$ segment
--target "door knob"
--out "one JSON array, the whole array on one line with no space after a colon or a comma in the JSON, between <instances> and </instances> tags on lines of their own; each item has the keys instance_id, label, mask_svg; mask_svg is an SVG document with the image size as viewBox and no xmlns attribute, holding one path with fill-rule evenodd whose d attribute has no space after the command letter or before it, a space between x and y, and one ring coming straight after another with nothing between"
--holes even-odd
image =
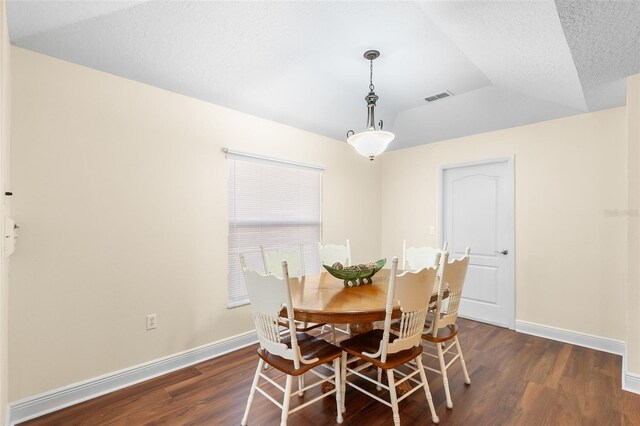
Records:
<instances>
[{"instance_id":1,"label":"door knob","mask_svg":"<svg viewBox=\"0 0 640 426\"><path fill-rule=\"evenodd\" d=\"M509 253L507 249L505 249L501 251L496 251L497 254L507 255Z\"/></svg>"}]
</instances>

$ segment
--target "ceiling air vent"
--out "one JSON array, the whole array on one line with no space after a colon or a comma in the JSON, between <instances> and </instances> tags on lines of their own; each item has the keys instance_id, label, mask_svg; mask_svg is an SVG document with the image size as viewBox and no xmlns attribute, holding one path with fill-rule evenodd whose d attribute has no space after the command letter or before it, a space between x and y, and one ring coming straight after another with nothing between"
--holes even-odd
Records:
<instances>
[{"instance_id":1,"label":"ceiling air vent","mask_svg":"<svg viewBox=\"0 0 640 426\"><path fill-rule=\"evenodd\" d=\"M434 95L429 96L425 98L426 101L431 103L441 99L449 97L454 95L453 93L447 90L447 91L442 92Z\"/></svg>"}]
</instances>

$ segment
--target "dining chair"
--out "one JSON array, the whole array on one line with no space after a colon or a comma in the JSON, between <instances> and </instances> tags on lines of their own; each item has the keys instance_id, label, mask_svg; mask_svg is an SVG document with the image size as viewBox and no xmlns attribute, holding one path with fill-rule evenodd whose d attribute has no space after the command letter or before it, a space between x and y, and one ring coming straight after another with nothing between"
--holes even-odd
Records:
<instances>
[{"instance_id":1,"label":"dining chair","mask_svg":"<svg viewBox=\"0 0 640 426\"><path fill-rule=\"evenodd\" d=\"M261 274L243 267L244 275L260 347L257 352L259 359L241 424L247 425L249 412L256 390L282 409L280 425L286 425L289 414L297 411L323 398L336 394L336 423L342 423L341 382L341 349L321 339L305 333L297 332L293 321L294 313L290 288L299 278L289 277L287 262L283 261L281 265L281 276ZM328 382L334 384L334 389L320 395L291 409L290 402L292 395L292 382L294 377L298 378L298 396L303 395L305 391ZM284 393L282 403L276 401L262 386L269 384ZM315 374L320 380L305 387L300 379L307 371ZM280 313L283 307L287 309L288 333L282 335ZM263 371L265 364L281 372L277 377L270 377ZM286 375L284 388L275 381ZM332 368L325 363L333 363ZM260 379L264 379L264 383L260 384Z\"/></svg>"},{"instance_id":2,"label":"dining chair","mask_svg":"<svg viewBox=\"0 0 640 426\"><path fill-rule=\"evenodd\" d=\"M406 240L403 240L403 257L402 270L418 270L427 267L438 266L440 257L443 252L447 250L448 244L445 242L442 249L427 246L413 247L407 247Z\"/></svg>"},{"instance_id":3,"label":"dining chair","mask_svg":"<svg viewBox=\"0 0 640 426\"><path fill-rule=\"evenodd\" d=\"M341 263L344 266L351 266L352 262L349 238L344 245L329 244L323 245L318 241L318 246L321 265L326 265L331 266L337 262Z\"/></svg>"},{"instance_id":4,"label":"dining chair","mask_svg":"<svg viewBox=\"0 0 640 426\"><path fill-rule=\"evenodd\" d=\"M417 270L426 267L434 267L439 268L442 258L442 254L447 250L448 244L445 240L442 249L425 246L415 247L407 247L406 240L403 240L403 270ZM440 268L438 270L436 287L439 291L441 282L440 277L441 277ZM435 302L430 305L430 316L435 309Z\"/></svg>"},{"instance_id":5,"label":"dining chair","mask_svg":"<svg viewBox=\"0 0 640 426\"><path fill-rule=\"evenodd\" d=\"M264 269L266 274L271 274L276 276L280 276L282 272L281 266L283 261L286 261L288 266L293 272L290 276L301 277L305 275L303 246L301 244L298 250L268 250L261 246L260 249L262 254ZM296 321L298 332L307 332L320 327L324 327L326 323L309 323Z\"/></svg>"},{"instance_id":6,"label":"dining chair","mask_svg":"<svg viewBox=\"0 0 640 426\"><path fill-rule=\"evenodd\" d=\"M385 321L383 329L370 330L340 343L343 350L342 361L342 402L344 410L347 385L392 408L394 425L400 425L398 403L420 389L424 390L433 422L437 424L439 419L435 411L421 356L423 351L421 343L422 333L430 299L435 289L436 268L425 268L415 272L407 272L397 275L398 259L393 257L387 296ZM376 385L376 390L383 388L389 392L389 401L380 398L352 381L347 380L351 374ZM392 316L396 298L401 314L397 333L391 333ZM409 382L417 384L398 399L396 386ZM374 380L361 371L371 366L378 367L378 379ZM386 370L388 386L382 382L380 372ZM404 366L411 371L406 373L397 368ZM361 364L355 364L351 369L349 365L360 360L365 362ZM396 382L394 372L402 377ZM421 380L414 379L417 374Z\"/></svg>"},{"instance_id":7,"label":"dining chair","mask_svg":"<svg viewBox=\"0 0 640 426\"><path fill-rule=\"evenodd\" d=\"M320 264L320 270L323 270L322 265L326 265L331 266L338 262L345 266L351 266L352 262L350 246L350 242L348 238L345 245L328 244L324 245L319 242L317 243L319 252ZM348 323L345 328L336 327L336 324L330 324L333 342L335 344L337 339L336 332L340 332L344 335L349 335ZM325 332L324 326L321 332Z\"/></svg>"},{"instance_id":8,"label":"dining chair","mask_svg":"<svg viewBox=\"0 0 640 426\"><path fill-rule=\"evenodd\" d=\"M470 248L466 247L465 256L448 263L448 251L443 254L441 284L434 314L427 319L422 337L427 343L435 345L437 356L425 350L424 355L439 359L440 370L426 367L426 369L442 375L446 398L446 405L449 409L453 408L448 381L447 369L458 359L462 367L466 385L470 385L470 379L457 334L458 334L457 319L461 296L469 263L470 253ZM443 292L448 288L448 305L443 305ZM451 359L445 362L445 355L452 355ZM450 352L455 347L456 353Z\"/></svg>"},{"instance_id":9,"label":"dining chair","mask_svg":"<svg viewBox=\"0 0 640 426\"><path fill-rule=\"evenodd\" d=\"M290 271L290 276L300 277L305 275L303 246L299 245L298 250L269 250L262 246L260 246L263 259L264 269L266 274L273 274L277 276L281 275L281 262L286 261L289 266Z\"/></svg>"}]
</instances>

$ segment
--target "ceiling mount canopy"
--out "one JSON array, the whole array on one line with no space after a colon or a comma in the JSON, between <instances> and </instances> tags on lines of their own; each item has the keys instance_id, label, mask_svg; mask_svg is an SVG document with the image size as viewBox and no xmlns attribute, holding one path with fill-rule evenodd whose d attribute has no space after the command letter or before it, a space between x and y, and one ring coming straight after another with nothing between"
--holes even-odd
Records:
<instances>
[{"instance_id":1,"label":"ceiling mount canopy","mask_svg":"<svg viewBox=\"0 0 640 426\"><path fill-rule=\"evenodd\" d=\"M381 119L378 123L380 130L377 130L374 116L376 103L379 98L374 91L375 87L372 82L373 70L373 61L380 56L380 52L376 50L369 50L364 53L364 58L370 61L370 78L369 91L365 98L368 110L367 117L367 129L359 133L355 133L352 129L347 132L347 142L355 148L357 152L373 161L374 157L384 152L388 145L395 137L393 133L382 130L383 126L383 122Z\"/></svg>"},{"instance_id":2,"label":"ceiling mount canopy","mask_svg":"<svg viewBox=\"0 0 640 426\"><path fill-rule=\"evenodd\" d=\"M380 56L380 52L376 50L369 50L364 53L364 56L367 60L372 61L376 59Z\"/></svg>"}]
</instances>

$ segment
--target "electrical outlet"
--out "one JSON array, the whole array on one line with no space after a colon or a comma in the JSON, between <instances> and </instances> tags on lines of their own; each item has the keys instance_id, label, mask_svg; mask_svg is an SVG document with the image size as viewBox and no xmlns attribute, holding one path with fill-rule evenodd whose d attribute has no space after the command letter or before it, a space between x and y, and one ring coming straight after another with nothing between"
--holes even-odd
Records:
<instances>
[{"instance_id":1,"label":"electrical outlet","mask_svg":"<svg viewBox=\"0 0 640 426\"><path fill-rule=\"evenodd\" d=\"M151 315L147 315L146 318L147 330L157 329L157 315L155 314L149 314Z\"/></svg>"}]
</instances>

